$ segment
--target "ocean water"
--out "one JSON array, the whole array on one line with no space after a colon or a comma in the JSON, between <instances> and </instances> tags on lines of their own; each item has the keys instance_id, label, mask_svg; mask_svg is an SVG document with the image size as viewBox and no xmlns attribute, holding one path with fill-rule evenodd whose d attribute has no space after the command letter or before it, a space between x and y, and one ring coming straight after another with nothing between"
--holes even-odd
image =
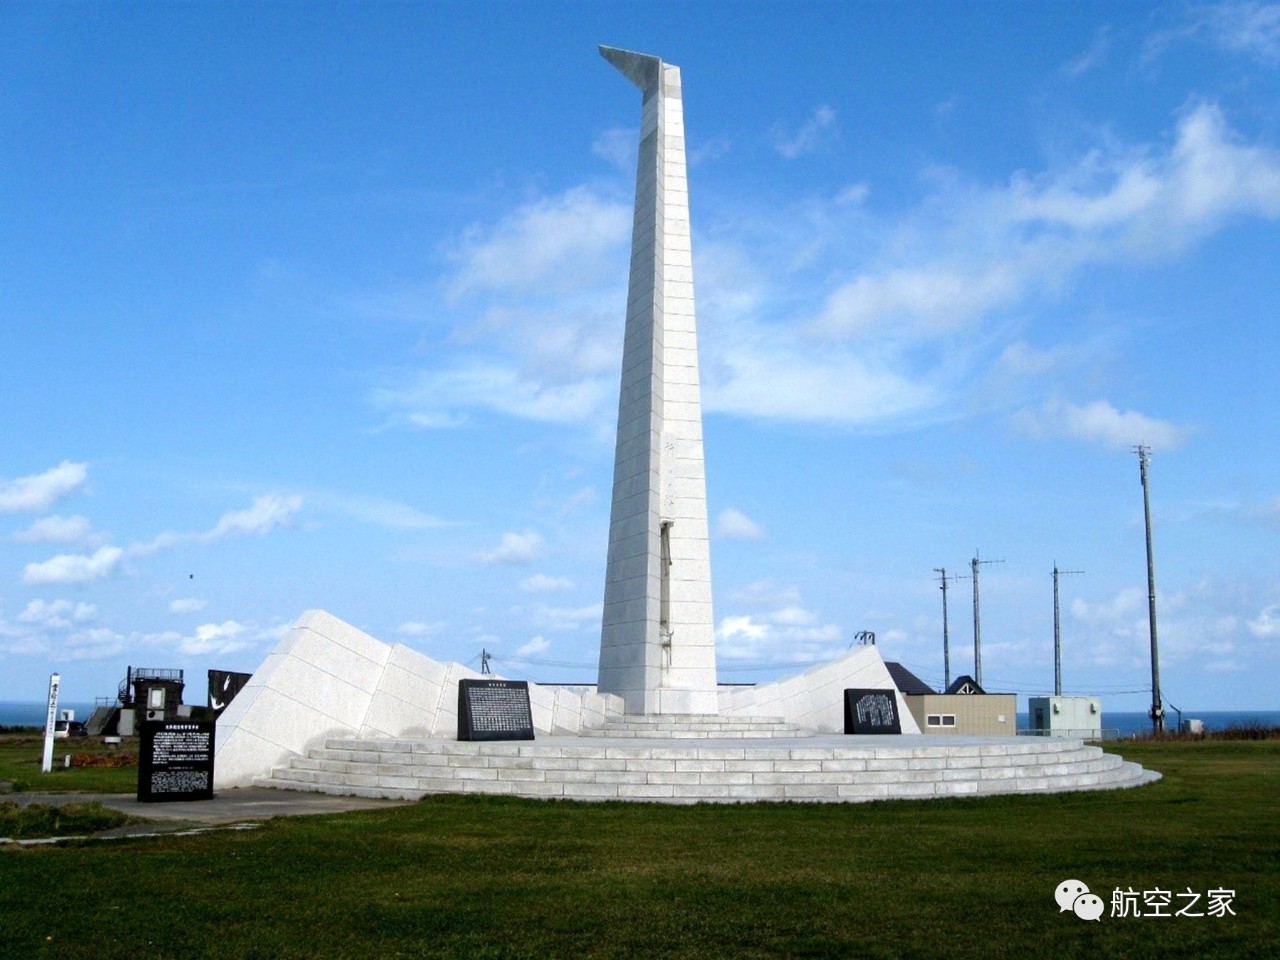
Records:
<instances>
[{"instance_id":1,"label":"ocean water","mask_svg":"<svg viewBox=\"0 0 1280 960\"><path fill-rule=\"evenodd\" d=\"M47 707L47 702L28 702L0 701L0 726L24 726L44 728ZM91 703L65 702L60 700L58 706L59 714L64 710L75 710L75 720L82 722L87 721L92 714L95 706Z\"/></svg>"},{"instance_id":2,"label":"ocean water","mask_svg":"<svg viewBox=\"0 0 1280 960\"><path fill-rule=\"evenodd\" d=\"M1220 731L1233 726L1249 726L1280 727L1280 711L1197 711L1184 709L1181 716L1184 720L1199 719L1203 721L1207 731ZM1145 712L1108 712L1104 705L1101 722L1104 731L1114 730L1121 739L1137 734L1144 734L1152 732L1152 723ZM1166 707L1165 727L1172 733L1177 729L1179 715ZM1030 729L1029 713L1019 713L1018 718L1018 730Z\"/></svg>"}]
</instances>

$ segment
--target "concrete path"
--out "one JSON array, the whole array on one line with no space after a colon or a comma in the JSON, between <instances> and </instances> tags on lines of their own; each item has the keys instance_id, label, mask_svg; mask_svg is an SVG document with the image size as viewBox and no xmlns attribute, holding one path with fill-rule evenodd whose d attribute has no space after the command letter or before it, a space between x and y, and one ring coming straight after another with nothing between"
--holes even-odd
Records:
<instances>
[{"instance_id":1,"label":"concrete path","mask_svg":"<svg viewBox=\"0 0 1280 960\"><path fill-rule=\"evenodd\" d=\"M221 826L263 820L279 816L327 814L359 810L392 808L406 805L410 801L325 795L316 793L257 787L218 790L212 800L151 803L140 803L133 794L45 793L22 792L3 795L2 799L22 805L39 804L58 806L75 803L97 803L126 814L159 822L155 824L121 828L120 835L141 835L199 826Z\"/></svg>"}]
</instances>

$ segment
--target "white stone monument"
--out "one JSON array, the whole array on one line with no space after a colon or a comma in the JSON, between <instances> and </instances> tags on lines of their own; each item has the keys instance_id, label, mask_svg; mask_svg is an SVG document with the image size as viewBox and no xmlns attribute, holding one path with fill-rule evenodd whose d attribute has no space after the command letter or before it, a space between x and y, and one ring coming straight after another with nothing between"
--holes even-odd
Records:
<instances>
[{"instance_id":1,"label":"white stone monument","mask_svg":"<svg viewBox=\"0 0 1280 960\"><path fill-rule=\"evenodd\" d=\"M537 742L479 742L458 740L458 692L461 679L481 679L462 664L438 662L404 646L389 646L322 611L308 611L280 641L218 720L216 782L218 789L255 783L336 793L417 798L433 792L467 792L589 800L653 800L673 803L801 800L825 802L1134 786L1159 777L1077 741L950 737L940 745L917 737L843 736L845 690L892 691L903 734L920 732L875 646L859 647L795 676L753 686L717 688L680 72L655 57L602 46L601 54L643 91L642 125L603 618L598 689L530 685L530 711Z\"/></svg>"},{"instance_id":2,"label":"white stone monument","mask_svg":"<svg viewBox=\"0 0 1280 960\"><path fill-rule=\"evenodd\" d=\"M718 707L698 359L680 70L656 57L604 46L600 53L643 92L628 301L627 305L598 682L599 693L622 696L627 714L717 714Z\"/></svg>"}]
</instances>

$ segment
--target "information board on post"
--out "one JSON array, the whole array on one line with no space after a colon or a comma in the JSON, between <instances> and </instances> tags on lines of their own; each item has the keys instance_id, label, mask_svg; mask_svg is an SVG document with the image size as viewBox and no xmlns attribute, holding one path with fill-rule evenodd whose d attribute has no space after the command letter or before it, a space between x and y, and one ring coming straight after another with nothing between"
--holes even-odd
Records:
<instances>
[{"instance_id":1,"label":"information board on post","mask_svg":"<svg viewBox=\"0 0 1280 960\"><path fill-rule=\"evenodd\" d=\"M458 722L458 741L535 740L527 681L463 679L459 681Z\"/></svg>"},{"instance_id":2,"label":"information board on post","mask_svg":"<svg viewBox=\"0 0 1280 960\"><path fill-rule=\"evenodd\" d=\"M846 734L901 734L901 725L894 691L890 689L845 689L844 717Z\"/></svg>"},{"instance_id":3,"label":"information board on post","mask_svg":"<svg viewBox=\"0 0 1280 960\"><path fill-rule=\"evenodd\" d=\"M140 726L139 760L137 798L141 802L193 801L213 799L214 749L216 724L212 721L144 721Z\"/></svg>"}]
</instances>

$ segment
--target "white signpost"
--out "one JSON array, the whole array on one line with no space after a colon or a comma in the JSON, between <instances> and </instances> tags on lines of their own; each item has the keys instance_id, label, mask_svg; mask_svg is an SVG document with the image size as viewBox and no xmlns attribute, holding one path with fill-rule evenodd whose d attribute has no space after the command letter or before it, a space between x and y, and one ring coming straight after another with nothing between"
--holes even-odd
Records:
<instances>
[{"instance_id":1,"label":"white signpost","mask_svg":"<svg viewBox=\"0 0 1280 960\"><path fill-rule=\"evenodd\" d=\"M50 678L42 768L43 773L51 773L52 767L55 729L57 718L57 709L60 681L60 674L54 673Z\"/></svg>"}]
</instances>

